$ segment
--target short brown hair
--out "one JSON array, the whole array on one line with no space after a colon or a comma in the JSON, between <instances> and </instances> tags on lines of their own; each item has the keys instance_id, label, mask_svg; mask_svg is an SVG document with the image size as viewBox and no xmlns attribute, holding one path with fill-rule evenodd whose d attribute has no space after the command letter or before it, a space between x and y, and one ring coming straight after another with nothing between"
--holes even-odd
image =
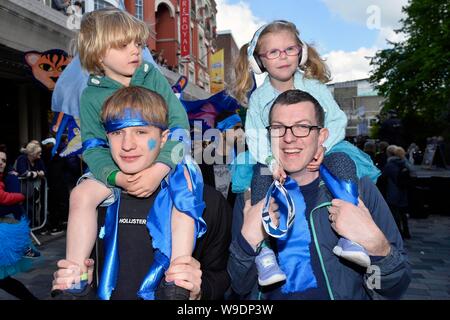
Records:
<instances>
[{"instance_id":1,"label":"short brown hair","mask_svg":"<svg viewBox=\"0 0 450 320\"><path fill-rule=\"evenodd\" d=\"M116 8L106 8L87 13L83 16L77 39L77 47L79 54L81 65L90 73L97 75L103 75L103 68L100 61L105 55L108 49L113 48L118 48L133 41L145 45L149 35L149 31L147 25L127 12Z\"/></svg>"},{"instance_id":2,"label":"short brown hair","mask_svg":"<svg viewBox=\"0 0 450 320\"><path fill-rule=\"evenodd\" d=\"M269 125L272 121L272 116L273 110L276 105L289 105L296 104L302 102L310 102L314 105L315 119L318 123L316 125L323 128L325 123L325 116L324 111L320 104L313 96L306 92L297 89L289 90L282 93L276 98L271 107L269 113Z\"/></svg>"},{"instance_id":3,"label":"short brown hair","mask_svg":"<svg viewBox=\"0 0 450 320\"><path fill-rule=\"evenodd\" d=\"M104 102L101 118L104 123L112 119L123 118L125 109L129 108L140 113L143 118L150 123L156 123L164 126L168 126L168 108L166 102L158 93L142 87L132 86L128 87L125 87L118 90Z\"/></svg>"}]
</instances>

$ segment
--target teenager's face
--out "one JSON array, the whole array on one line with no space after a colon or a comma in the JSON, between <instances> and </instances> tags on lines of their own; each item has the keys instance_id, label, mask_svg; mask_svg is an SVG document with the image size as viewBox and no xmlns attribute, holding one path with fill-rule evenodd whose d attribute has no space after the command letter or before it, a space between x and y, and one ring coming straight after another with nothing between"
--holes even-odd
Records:
<instances>
[{"instance_id":1,"label":"teenager's face","mask_svg":"<svg viewBox=\"0 0 450 320\"><path fill-rule=\"evenodd\" d=\"M106 53L102 60L102 65L104 69L105 75L123 84L124 85L128 86L130 81L131 77L142 62L142 44L133 41L129 43L118 48L109 48Z\"/></svg>"},{"instance_id":2,"label":"teenager's face","mask_svg":"<svg viewBox=\"0 0 450 320\"><path fill-rule=\"evenodd\" d=\"M112 157L122 172L129 174L135 174L147 168L152 164L159 154L161 147L163 146L167 139L168 130L161 132L161 129L151 126L141 126L137 127L130 127L109 133L108 138Z\"/></svg>"},{"instance_id":3,"label":"teenager's face","mask_svg":"<svg viewBox=\"0 0 450 320\"><path fill-rule=\"evenodd\" d=\"M267 71L271 77L279 81L287 81L291 79L299 64L299 55L289 56L285 53L281 52L280 57L273 59L268 59L263 56L260 57ZM287 30L276 32L272 32L264 35L260 40L260 46L258 54L262 55L275 49L284 50L293 46L298 46L296 36Z\"/></svg>"},{"instance_id":4,"label":"teenager's face","mask_svg":"<svg viewBox=\"0 0 450 320\"><path fill-rule=\"evenodd\" d=\"M7 158L5 153L4 152L0 152L0 173L3 173L5 169L6 165Z\"/></svg>"},{"instance_id":5,"label":"teenager's face","mask_svg":"<svg viewBox=\"0 0 450 320\"><path fill-rule=\"evenodd\" d=\"M305 171L307 166L315 156L319 146L323 144L328 135L327 129L315 130L311 130L307 137L299 138L293 135L291 130L287 129L285 135L279 138L271 138L272 147L272 151L274 155L282 165L285 171L291 173L299 173ZM300 102L300 103L289 105L276 105L272 111L272 115L271 126L278 125L291 126L295 124L318 125L316 120L314 106L312 102Z\"/></svg>"}]
</instances>

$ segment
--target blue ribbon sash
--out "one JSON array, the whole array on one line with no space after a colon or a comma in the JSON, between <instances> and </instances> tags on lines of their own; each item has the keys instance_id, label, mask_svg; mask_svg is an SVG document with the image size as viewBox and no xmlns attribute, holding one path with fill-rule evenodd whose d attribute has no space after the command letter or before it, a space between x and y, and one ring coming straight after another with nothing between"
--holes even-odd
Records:
<instances>
[{"instance_id":1,"label":"blue ribbon sash","mask_svg":"<svg viewBox=\"0 0 450 320\"><path fill-rule=\"evenodd\" d=\"M296 208L294 199L290 195L289 191L286 189L299 188L293 179L289 178L286 181L285 187L276 179L269 188L268 192L266 193L265 202L262 214L263 224L265 230L267 234L273 237L278 238L285 236L294 221L295 217ZM279 207L280 216L279 219L279 225L276 226L269 214L270 202L270 198L274 198ZM300 192L298 201L299 203L303 200L304 201Z\"/></svg>"},{"instance_id":2,"label":"blue ribbon sash","mask_svg":"<svg viewBox=\"0 0 450 320\"><path fill-rule=\"evenodd\" d=\"M284 186L274 181L266 196L265 207L263 211L267 213L263 219L263 224L267 232L268 229L277 239L279 267L286 273L286 283L281 287L281 291L285 293L302 292L308 289L317 287L317 281L312 269L310 251L311 236L305 214L306 206L303 196L296 181L287 176ZM270 217L268 219L268 205L271 196L274 198L279 207L280 220L279 228L275 227Z\"/></svg>"},{"instance_id":3,"label":"blue ribbon sash","mask_svg":"<svg viewBox=\"0 0 450 320\"><path fill-rule=\"evenodd\" d=\"M348 181L339 179L334 176L327 168L325 165L321 165L319 170L322 179L330 192L334 198L340 199L351 203L358 206L358 198L359 194L357 185L349 180Z\"/></svg>"},{"instance_id":4,"label":"blue ribbon sash","mask_svg":"<svg viewBox=\"0 0 450 320\"><path fill-rule=\"evenodd\" d=\"M93 139L88 139L82 143L82 146L83 152L89 149L94 148L100 147L103 148L109 148L109 145L107 141L103 139L95 138L91 138Z\"/></svg>"},{"instance_id":5,"label":"blue ribbon sash","mask_svg":"<svg viewBox=\"0 0 450 320\"><path fill-rule=\"evenodd\" d=\"M119 266L118 247L117 239L118 235L118 212L120 205L120 197L116 201L107 208L104 230L103 241L104 239L104 249L105 255L104 264L101 275L97 293L100 299L105 300L109 300L117 282Z\"/></svg>"}]
</instances>

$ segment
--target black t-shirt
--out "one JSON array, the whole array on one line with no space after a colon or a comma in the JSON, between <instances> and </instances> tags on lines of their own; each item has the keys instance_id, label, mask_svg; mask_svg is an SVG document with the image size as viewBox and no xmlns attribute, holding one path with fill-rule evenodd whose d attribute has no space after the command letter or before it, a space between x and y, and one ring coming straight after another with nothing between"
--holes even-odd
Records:
<instances>
[{"instance_id":1,"label":"black t-shirt","mask_svg":"<svg viewBox=\"0 0 450 320\"><path fill-rule=\"evenodd\" d=\"M116 288L111 296L111 300L127 300L138 299L137 294L139 288L153 261L153 255L152 240L146 226L146 221L148 213L153 204L159 189L151 196L145 199L137 198L122 192L120 201L118 234L119 240L119 273ZM219 192L208 186L204 186L204 199L206 207L202 216L207 225L207 232L197 241L193 256L200 262L202 271L202 299L222 299L224 293L229 285L229 279L226 269L231 233L231 209L226 201ZM99 239L97 254L99 277L101 273L104 258L103 247L103 241ZM99 208L99 227L103 226L107 208Z\"/></svg>"},{"instance_id":2,"label":"black t-shirt","mask_svg":"<svg viewBox=\"0 0 450 320\"><path fill-rule=\"evenodd\" d=\"M153 260L153 255L152 240L146 227L147 216L156 196L155 194L147 199L142 199L136 198L125 193L121 193L121 203L119 213L119 227L118 231L120 241L118 241L119 253L119 275L116 288L113 292L111 299L116 300L120 300L138 298L136 294ZM106 213L106 209L103 209L99 215L104 220ZM103 246L100 251L103 256ZM103 243L103 241L98 242Z\"/></svg>"}]
</instances>

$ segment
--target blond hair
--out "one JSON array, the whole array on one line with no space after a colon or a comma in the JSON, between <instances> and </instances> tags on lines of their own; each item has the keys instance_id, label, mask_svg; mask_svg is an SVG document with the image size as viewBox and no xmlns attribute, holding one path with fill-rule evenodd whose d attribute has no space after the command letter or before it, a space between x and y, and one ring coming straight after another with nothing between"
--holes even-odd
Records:
<instances>
[{"instance_id":1,"label":"blond hair","mask_svg":"<svg viewBox=\"0 0 450 320\"><path fill-rule=\"evenodd\" d=\"M85 14L82 19L79 33L77 39L77 47L82 67L92 74L99 75L104 74L101 62L109 48L119 48L133 41L137 43L145 44L149 36L149 30L146 24L125 11L114 8L107 8L94 11Z\"/></svg>"},{"instance_id":2,"label":"blond hair","mask_svg":"<svg viewBox=\"0 0 450 320\"><path fill-rule=\"evenodd\" d=\"M21 149L21 153L23 153L30 156L34 156L43 151L42 150L42 149L39 142L36 140L31 140L26 146L26 147Z\"/></svg>"},{"instance_id":3,"label":"blond hair","mask_svg":"<svg viewBox=\"0 0 450 320\"><path fill-rule=\"evenodd\" d=\"M168 126L168 108L166 102L158 93L142 87L131 86L129 87L125 87L118 90L106 100L103 106L101 117L103 122L114 119L119 119L124 117L126 109L131 109L141 115L148 123L156 123L164 126Z\"/></svg>"},{"instance_id":4,"label":"blond hair","mask_svg":"<svg viewBox=\"0 0 450 320\"><path fill-rule=\"evenodd\" d=\"M241 50L238 58L235 64L235 70L236 82L233 88L230 92L241 104L245 105L248 103L247 98L247 94L253 86L253 81L248 60L247 52L248 44L246 44ZM316 49L309 44L307 44L308 48L308 58L305 64L299 67L304 73L304 78L315 79L323 83L329 82L331 80L329 70L323 59L321 58ZM283 21L281 24L280 21L274 21L265 27L259 36L257 42L254 52L258 55L261 45L261 40L266 35L270 33L278 33L282 31L287 31L294 35L297 41L297 43L301 48L302 44L300 40L299 32L294 23Z\"/></svg>"},{"instance_id":5,"label":"blond hair","mask_svg":"<svg viewBox=\"0 0 450 320\"><path fill-rule=\"evenodd\" d=\"M234 96L239 103L243 106L248 106L248 94L254 85L253 77L249 69L249 65L247 56L247 52L249 44L244 44L241 48L238 56L234 64L235 83L228 90L232 96Z\"/></svg>"},{"instance_id":6,"label":"blond hair","mask_svg":"<svg viewBox=\"0 0 450 320\"><path fill-rule=\"evenodd\" d=\"M390 157L395 156L403 159L405 156L405 151L403 148L396 145L389 145L386 149L386 153L388 157Z\"/></svg>"},{"instance_id":7,"label":"blond hair","mask_svg":"<svg viewBox=\"0 0 450 320\"><path fill-rule=\"evenodd\" d=\"M406 159L405 158L406 153L403 147L399 146L398 145L395 149L394 153L395 155L396 156L402 159Z\"/></svg>"}]
</instances>

